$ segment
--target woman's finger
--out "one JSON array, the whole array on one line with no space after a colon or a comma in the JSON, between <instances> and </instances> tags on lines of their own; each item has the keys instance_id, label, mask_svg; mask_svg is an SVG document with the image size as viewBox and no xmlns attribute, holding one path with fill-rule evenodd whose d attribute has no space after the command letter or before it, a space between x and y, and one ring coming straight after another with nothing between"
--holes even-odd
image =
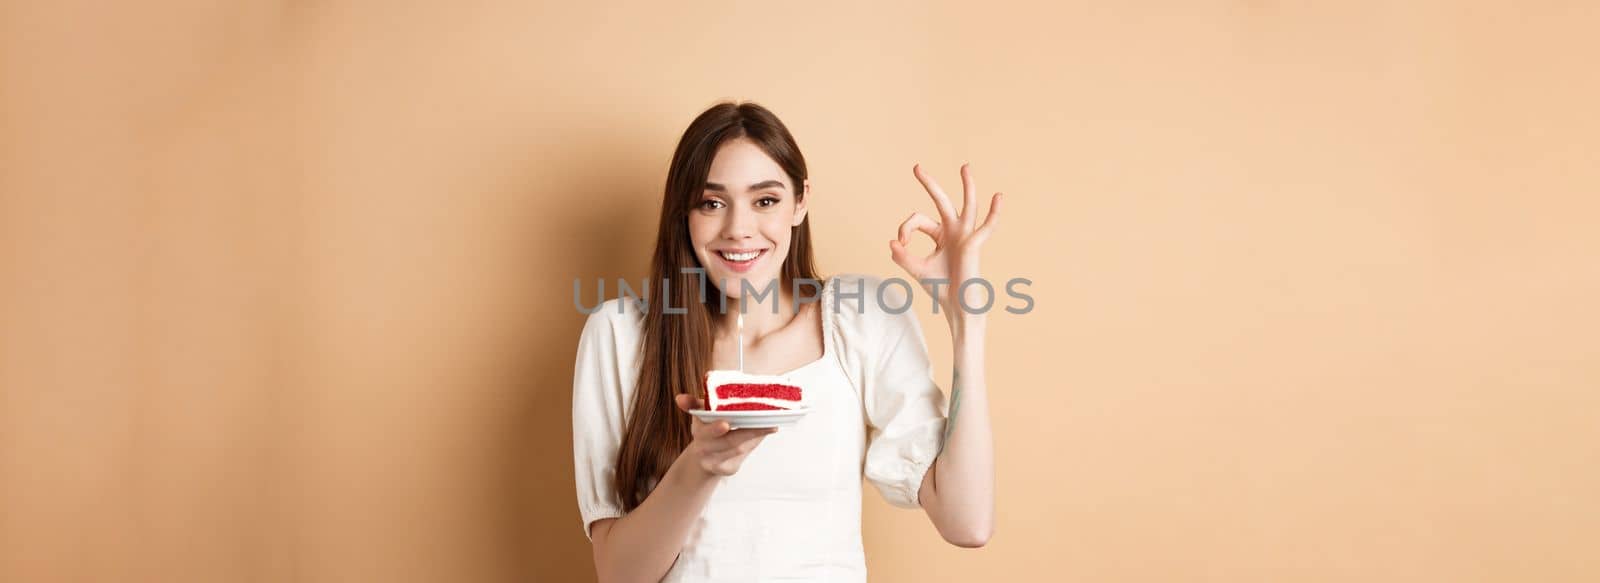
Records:
<instances>
[{"instance_id":1,"label":"woman's finger","mask_svg":"<svg viewBox=\"0 0 1600 583\"><path fill-rule=\"evenodd\" d=\"M752 441L758 440L776 431L776 429L742 429L733 431L725 435L708 441L702 451L705 455L712 456L726 455L740 450L743 445Z\"/></svg>"},{"instance_id":2,"label":"woman's finger","mask_svg":"<svg viewBox=\"0 0 1600 583\"><path fill-rule=\"evenodd\" d=\"M891 250L891 257L894 262L914 277L919 277L924 272L926 261L925 259L914 256L905 245L898 240L891 240L889 243Z\"/></svg>"},{"instance_id":3,"label":"woman's finger","mask_svg":"<svg viewBox=\"0 0 1600 583\"><path fill-rule=\"evenodd\" d=\"M976 221L977 207L976 208L977 188L970 172L969 164L963 164L960 172L963 183L963 205L960 217L960 221L964 232L969 230Z\"/></svg>"},{"instance_id":4,"label":"woman's finger","mask_svg":"<svg viewBox=\"0 0 1600 583\"><path fill-rule=\"evenodd\" d=\"M702 421L688 411L704 409L704 400L686 393L684 394L679 394L674 397L675 406L686 413L690 415L691 431L691 436L697 436L704 432L709 431L709 424Z\"/></svg>"},{"instance_id":5,"label":"woman's finger","mask_svg":"<svg viewBox=\"0 0 1600 583\"><path fill-rule=\"evenodd\" d=\"M974 241L980 244L988 240L999 221L999 215L1003 197L1002 193L996 193L992 198L988 213L982 225L978 227L974 233Z\"/></svg>"},{"instance_id":6,"label":"woman's finger","mask_svg":"<svg viewBox=\"0 0 1600 583\"><path fill-rule=\"evenodd\" d=\"M762 434L752 439L744 442L736 446L737 455L747 455L755 449L765 438L767 434Z\"/></svg>"},{"instance_id":7,"label":"woman's finger","mask_svg":"<svg viewBox=\"0 0 1600 583\"><path fill-rule=\"evenodd\" d=\"M913 167L914 175L923 185L935 203L938 211L944 222L953 224L957 218L950 200L934 179L921 169L919 164Z\"/></svg>"},{"instance_id":8,"label":"woman's finger","mask_svg":"<svg viewBox=\"0 0 1600 583\"><path fill-rule=\"evenodd\" d=\"M719 438L731 431L731 428L727 422L719 420L711 423L706 423L700 422L696 419L697 423L691 428L691 433L694 438L700 440L714 440Z\"/></svg>"},{"instance_id":9,"label":"woman's finger","mask_svg":"<svg viewBox=\"0 0 1600 583\"><path fill-rule=\"evenodd\" d=\"M936 247L941 246L942 225L919 212L913 212L898 228L898 240L902 243L910 243L909 239L913 231L920 231L926 233L934 240Z\"/></svg>"},{"instance_id":10,"label":"woman's finger","mask_svg":"<svg viewBox=\"0 0 1600 583\"><path fill-rule=\"evenodd\" d=\"M721 439L731 446L736 447L743 443L759 439L772 433L776 432L776 428L755 428L751 429L740 429L732 432Z\"/></svg>"},{"instance_id":11,"label":"woman's finger","mask_svg":"<svg viewBox=\"0 0 1600 583\"><path fill-rule=\"evenodd\" d=\"M683 393L675 395L675 405L682 411L687 412L696 408L698 399L686 393Z\"/></svg>"},{"instance_id":12,"label":"woman's finger","mask_svg":"<svg viewBox=\"0 0 1600 583\"><path fill-rule=\"evenodd\" d=\"M733 445L736 455L745 455L752 451L770 435L777 430L773 428L765 429L745 429L740 431L749 433L748 437L740 442Z\"/></svg>"}]
</instances>

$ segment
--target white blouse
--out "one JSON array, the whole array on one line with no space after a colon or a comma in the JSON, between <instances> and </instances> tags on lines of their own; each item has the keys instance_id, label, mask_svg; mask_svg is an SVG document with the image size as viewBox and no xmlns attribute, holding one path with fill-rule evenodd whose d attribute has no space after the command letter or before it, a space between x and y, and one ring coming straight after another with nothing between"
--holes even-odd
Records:
<instances>
[{"instance_id":1,"label":"white blouse","mask_svg":"<svg viewBox=\"0 0 1600 583\"><path fill-rule=\"evenodd\" d=\"M926 345L912 307L897 315L885 309L910 305L906 285L885 286L879 303L880 279L849 274L828 279L821 294L824 352L822 358L785 373L803 387L810 414L769 436L746 458L737 474L722 479L685 540L680 555L662 581L671 582L742 581L866 581L866 570L861 538L861 480L866 477L891 505L919 509L918 492L925 474L939 452L945 420L945 398L934 381ZM577 499L586 536L596 520L625 515L610 487L620 441L638 375L642 316L635 302L612 299L588 318L579 342L573 386L573 438Z\"/></svg>"}]
</instances>

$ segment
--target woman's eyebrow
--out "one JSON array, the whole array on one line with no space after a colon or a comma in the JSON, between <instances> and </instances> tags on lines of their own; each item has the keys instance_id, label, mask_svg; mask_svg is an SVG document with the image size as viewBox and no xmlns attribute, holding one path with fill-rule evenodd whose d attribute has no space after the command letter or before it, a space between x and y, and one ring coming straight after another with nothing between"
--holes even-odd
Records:
<instances>
[{"instance_id":1,"label":"woman's eyebrow","mask_svg":"<svg viewBox=\"0 0 1600 583\"><path fill-rule=\"evenodd\" d=\"M782 181L776 180L768 180L749 185L748 190L757 190L766 188L775 187L782 189L787 187ZM705 185L705 190L720 192L727 192L727 188L723 184L708 181Z\"/></svg>"}]
</instances>

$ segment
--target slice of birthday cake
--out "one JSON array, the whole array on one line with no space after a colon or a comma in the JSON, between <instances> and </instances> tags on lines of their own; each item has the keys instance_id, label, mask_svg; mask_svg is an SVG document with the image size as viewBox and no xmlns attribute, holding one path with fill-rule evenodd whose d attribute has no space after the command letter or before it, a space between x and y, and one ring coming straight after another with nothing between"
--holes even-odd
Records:
<instances>
[{"instance_id":1,"label":"slice of birthday cake","mask_svg":"<svg viewBox=\"0 0 1600 583\"><path fill-rule=\"evenodd\" d=\"M713 411L774 410L791 410L803 406L802 389L783 376L754 375L732 370L714 370L707 373L705 381L708 407Z\"/></svg>"}]
</instances>

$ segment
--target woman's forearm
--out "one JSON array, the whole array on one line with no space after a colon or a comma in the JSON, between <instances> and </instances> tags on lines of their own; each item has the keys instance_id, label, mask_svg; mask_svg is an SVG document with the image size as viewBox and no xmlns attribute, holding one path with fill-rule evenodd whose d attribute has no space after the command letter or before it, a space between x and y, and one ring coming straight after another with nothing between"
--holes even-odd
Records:
<instances>
[{"instance_id":1,"label":"woman's forearm","mask_svg":"<svg viewBox=\"0 0 1600 583\"><path fill-rule=\"evenodd\" d=\"M702 469L687 450L672 465L655 488L635 510L623 517L607 520L607 525L595 524L594 557L600 582L657 582L666 574L676 560L694 522L701 514L721 478Z\"/></svg>"},{"instance_id":2,"label":"woman's forearm","mask_svg":"<svg viewBox=\"0 0 1600 583\"><path fill-rule=\"evenodd\" d=\"M927 511L944 538L959 546L974 547L986 544L994 530L994 465L993 444L984 367L984 321L980 317L952 323L954 355L951 396L943 447L928 478L932 503L927 505Z\"/></svg>"}]
</instances>

